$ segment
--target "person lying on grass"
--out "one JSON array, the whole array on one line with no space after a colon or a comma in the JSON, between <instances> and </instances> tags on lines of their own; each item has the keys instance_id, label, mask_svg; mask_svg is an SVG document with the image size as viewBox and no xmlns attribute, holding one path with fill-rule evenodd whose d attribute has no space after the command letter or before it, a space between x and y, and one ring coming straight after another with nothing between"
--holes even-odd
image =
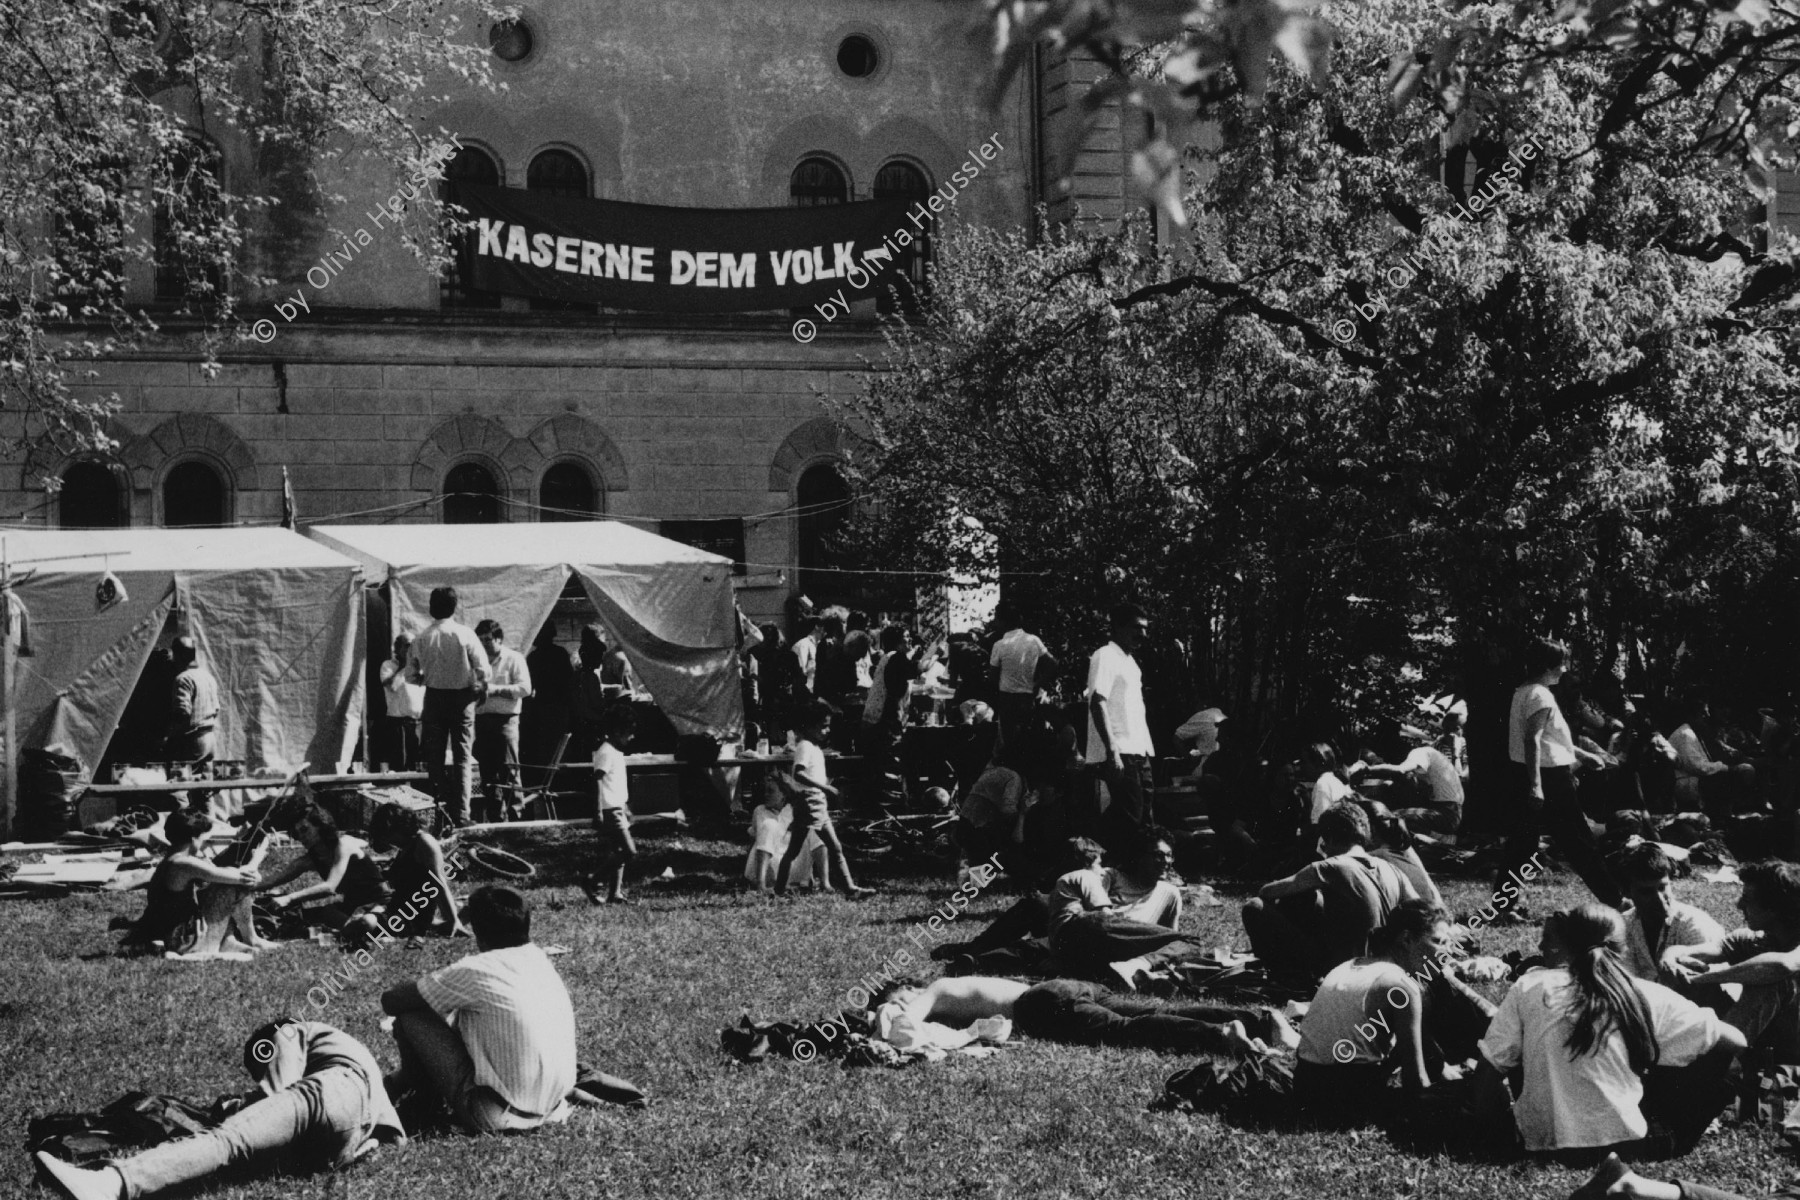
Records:
<instances>
[{"instance_id":1,"label":"person lying on grass","mask_svg":"<svg viewBox=\"0 0 1800 1200\"><path fill-rule=\"evenodd\" d=\"M1166 878L1173 855L1167 832L1152 826L1142 831L1126 850L1124 865L1101 872L1100 893L1084 897L1085 908L1059 923L1050 941L1063 965L1073 973L1115 982L1126 991L1136 991L1138 977L1152 970L1198 958L1205 952L1177 932L1183 903L1179 889Z\"/></svg>"},{"instance_id":2,"label":"person lying on grass","mask_svg":"<svg viewBox=\"0 0 1800 1200\"><path fill-rule=\"evenodd\" d=\"M379 864L374 860L367 840L339 832L335 820L314 802L300 807L287 829L305 851L272 877L264 880L258 889L266 892L285 885L311 870L320 875L320 882L274 897L274 906L284 910L317 898L328 902L310 907L305 913L307 923L342 932L357 917L386 904L390 893Z\"/></svg>"},{"instance_id":3,"label":"person lying on grass","mask_svg":"<svg viewBox=\"0 0 1800 1200\"><path fill-rule=\"evenodd\" d=\"M1395 1098L1388 1083L1398 1068L1407 1101L1417 1103L1434 1084L1459 1074L1445 1066L1470 1059L1495 1009L1449 973L1442 961L1453 945L1448 913L1428 900L1404 901L1371 940L1371 954L1338 964L1326 977L1312 1001L1302 1027L1294 1084L1301 1107L1316 1116L1344 1124L1382 1118Z\"/></svg>"},{"instance_id":4,"label":"person lying on grass","mask_svg":"<svg viewBox=\"0 0 1800 1200\"><path fill-rule=\"evenodd\" d=\"M461 919L449 884L441 842L425 830L419 815L397 805L384 805L377 810L370 824L370 845L379 851L397 850L384 873L392 896L385 910L354 918L345 929L346 939L372 938L385 930L395 937L423 936L438 928L447 936L470 936ZM418 903L419 896L434 896L429 884L435 886L435 898L429 903Z\"/></svg>"},{"instance_id":5,"label":"person lying on grass","mask_svg":"<svg viewBox=\"0 0 1800 1200\"><path fill-rule=\"evenodd\" d=\"M1752 1046L1779 1064L1800 1064L1800 865L1770 861L1741 866L1742 891L1737 905L1745 920L1745 927L1701 944L1671 948L1662 961L1677 981L1689 987L1735 983L1742 985L1742 994L1724 1014L1724 1020L1742 1030Z\"/></svg>"},{"instance_id":6,"label":"person lying on grass","mask_svg":"<svg viewBox=\"0 0 1800 1200\"><path fill-rule=\"evenodd\" d=\"M833 878L841 880L846 894L854 899L872 895L875 889L856 885L841 843L830 816L828 798L840 794L828 781L824 752L836 708L827 701L814 699L802 712L800 734L794 749L792 783L796 793L789 845L778 866L774 890L776 895L786 895L793 863L803 851L808 831L816 831L829 854Z\"/></svg>"},{"instance_id":7,"label":"person lying on grass","mask_svg":"<svg viewBox=\"0 0 1800 1200\"><path fill-rule=\"evenodd\" d=\"M1691 1181L1667 1182L1648 1178L1626 1168L1617 1154L1609 1154L1586 1184L1571 1195L1570 1200L1600 1200L1604 1197L1619 1197L1628 1200L1749 1200L1742 1195ZM1788 1186L1767 1195L1766 1200L1800 1200L1800 1183L1790 1182Z\"/></svg>"},{"instance_id":8,"label":"person lying on grass","mask_svg":"<svg viewBox=\"0 0 1800 1200\"><path fill-rule=\"evenodd\" d=\"M914 979L893 980L875 993L870 1005L879 1016L891 1005L887 1017L962 1027L990 1017L1010 1017L1017 1031L1033 1038L1076 1044L1158 1049L1166 1052L1254 1055L1272 1054L1272 1045L1294 1045L1299 1038L1278 1011L1265 1008L1237 1008L1201 1003L1162 1003L1133 996L1114 994L1091 982L1063 979L1034 984L987 976L944 977L928 985Z\"/></svg>"},{"instance_id":9,"label":"person lying on grass","mask_svg":"<svg viewBox=\"0 0 1800 1200\"><path fill-rule=\"evenodd\" d=\"M145 909L121 943L125 949L144 950L160 944L166 956L191 961L218 959L248 960L251 951L275 948L278 944L257 936L251 905L260 877L252 867L230 868L215 865L202 850L214 822L204 813L177 811L165 818L164 835L171 844L148 883Z\"/></svg>"},{"instance_id":10,"label":"person lying on grass","mask_svg":"<svg viewBox=\"0 0 1800 1200\"><path fill-rule=\"evenodd\" d=\"M350 1035L327 1024L283 1019L258 1028L244 1046L243 1063L259 1090L234 1104L241 1105L217 1127L194 1136L173 1140L98 1168L77 1166L40 1151L35 1156L43 1178L68 1200L137 1200L254 1160L274 1166L314 1170L347 1167L385 1142L404 1144L407 1137L381 1083L380 1071L370 1051Z\"/></svg>"},{"instance_id":11,"label":"person lying on grass","mask_svg":"<svg viewBox=\"0 0 1800 1200\"><path fill-rule=\"evenodd\" d=\"M389 1093L397 1099L412 1091L423 1105L441 1102L459 1128L476 1134L524 1131L568 1119L567 1099L577 1080L575 1021L569 994L552 961L530 939L530 909L524 897L511 889L489 886L473 892L462 912L475 934L478 952L424 977L389 988L381 997L382 1010L395 1018L393 1032L401 1067L385 1079Z\"/></svg>"},{"instance_id":12,"label":"person lying on grass","mask_svg":"<svg viewBox=\"0 0 1800 1200\"><path fill-rule=\"evenodd\" d=\"M1292 875L1268 883L1242 909L1242 920L1253 950L1270 972L1319 979L1341 962L1368 953L1369 938L1402 902L1419 898L1412 885L1389 863L1371 856L1366 849L1371 840L1369 820L1361 807L1352 801L1336 801L1317 820L1319 850L1325 857Z\"/></svg>"},{"instance_id":13,"label":"person lying on grass","mask_svg":"<svg viewBox=\"0 0 1800 1200\"><path fill-rule=\"evenodd\" d=\"M1540 946L1548 966L1529 972L1508 991L1480 1045L1482 1060L1474 1082L1477 1126L1503 1127L1507 1104L1527 1152L1586 1151L1638 1142L1651 1133L1651 1117L1662 1127L1661 1139L1682 1152L1694 1145L1727 1100L1726 1074L1746 1040L1741 1032L1662 985L1630 976L1622 962L1626 923L1616 910L1595 902L1558 911L1546 922ZM1514 1103L1503 1076L1518 1069L1523 1080Z\"/></svg>"}]
</instances>

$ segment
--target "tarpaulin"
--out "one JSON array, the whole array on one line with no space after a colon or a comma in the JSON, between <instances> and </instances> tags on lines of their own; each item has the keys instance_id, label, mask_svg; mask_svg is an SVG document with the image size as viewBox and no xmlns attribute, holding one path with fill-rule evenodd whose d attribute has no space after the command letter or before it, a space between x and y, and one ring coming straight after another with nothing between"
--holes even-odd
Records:
<instances>
[{"instance_id":1,"label":"tarpaulin","mask_svg":"<svg viewBox=\"0 0 1800 1200\"><path fill-rule=\"evenodd\" d=\"M361 568L356 562L293 533L276 529L121 529L6 532L7 556L26 577L16 588L33 615L34 657L20 660L15 676L21 746L63 746L91 769L97 766L173 609L178 613L177 630L196 640L200 663L218 679L222 705L215 737L217 757L249 760L254 767L284 769L309 761L315 771L347 762L360 729L364 682ZM100 608L95 587L108 570L123 584L124 598Z\"/></svg>"},{"instance_id":2,"label":"tarpaulin","mask_svg":"<svg viewBox=\"0 0 1800 1200\"><path fill-rule=\"evenodd\" d=\"M463 184L450 186L446 195L475 221L459 249L460 276L472 289L638 310L689 312L775 310L873 297L894 279L882 277L929 226L934 214L916 202L888 199L833 205L754 209L681 208L549 195L515 189Z\"/></svg>"},{"instance_id":3,"label":"tarpaulin","mask_svg":"<svg viewBox=\"0 0 1800 1200\"><path fill-rule=\"evenodd\" d=\"M530 646L572 574L578 577L613 645L621 648L638 678L681 733L709 733L727 740L741 735L744 714L737 657L739 637L731 561L615 521L534 524L314 526L307 535L364 563L370 576L389 581L394 631L416 633L429 623L429 594L436 586L453 585L460 596L457 620L472 627L486 617L499 622L514 648Z\"/></svg>"}]
</instances>

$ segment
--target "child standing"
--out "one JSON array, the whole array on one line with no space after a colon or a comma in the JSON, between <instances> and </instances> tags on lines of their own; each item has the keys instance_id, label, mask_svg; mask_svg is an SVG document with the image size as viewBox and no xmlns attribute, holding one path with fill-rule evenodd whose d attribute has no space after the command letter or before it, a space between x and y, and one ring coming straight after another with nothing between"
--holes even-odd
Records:
<instances>
[{"instance_id":1,"label":"child standing","mask_svg":"<svg viewBox=\"0 0 1800 1200\"><path fill-rule=\"evenodd\" d=\"M619 705L605 715L600 726L600 743L593 756L593 765L598 781L598 804L596 819L600 845L600 873L589 888L589 898L594 904L629 903L623 889L626 867L638 851L631 834L628 801L627 768L623 751L629 744L633 731L633 717L629 708ZM601 895L602 881L609 882L609 889Z\"/></svg>"},{"instance_id":2,"label":"child standing","mask_svg":"<svg viewBox=\"0 0 1800 1200\"><path fill-rule=\"evenodd\" d=\"M777 871L775 895L786 895L792 865L802 852L808 831L815 831L828 852L833 874L842 880L847 895L857 898L873 894L873 889L858 886L852 877L841 843L830 818L827 796L839 795L828 781L823 747L828 739L835 707L825 700L814 700L803 709L800 724L800 736L795 746L792 777L793 785L801 793L793 805L794 814L788 848Z\"/></svg>"}]
</instances>

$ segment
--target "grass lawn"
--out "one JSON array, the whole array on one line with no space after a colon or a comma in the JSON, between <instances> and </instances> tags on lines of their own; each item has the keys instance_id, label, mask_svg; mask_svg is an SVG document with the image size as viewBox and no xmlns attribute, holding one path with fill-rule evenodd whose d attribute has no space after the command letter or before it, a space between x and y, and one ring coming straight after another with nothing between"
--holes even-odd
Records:
<instances>
[{"instance_id":1,"label":"grass lawn","mask_svg":"<svg viewBox=\"0 0 1800 1200\"><path fill-rule=\"evenodd\" d=\"M430 1138L339 1175L210 1183L197 1194L233 1198L588 1197L1032 1197L1566 1197L1583 1175L1558 1166L1485 1164L1402 1152L1380 1133L1250 1133L1208 1117L1147 1112L1165 1077L1190 1061L1142 1052L1017 1043L996 1057L890 1070L779 1062L741 1067L718 1049L718 1032L747 1009L761 1019L836 1011L845 988L889 956L954 887L943 879L878 877L884 893L864 904L817 897L774 903L733 891L743 848L688 839L645 839L647 875L673 866L675 883L638 882L635 907L595 910L569 880L587 835L526 851L546 867L548 883L532 890L535 940L571 948L557 962L574 998L584 1057L641 1085L654 1099L648 1111L581 1111L567 1126L513 1139ZM141 894L0 905L8 949L0 980L0 1197L38 1195L23 1148L27 1118L52 1111L95 1109L133 1088L203 1099L244 1089L243 1038L260 1021L304 1007L307 988L344 960L334 951L299 942L247 964L192 964L108 958L107 918L139 910ZM1732 1126L1685 1160L1653 1168L1659 1176L1693 1178L1757 1196L1789 1176L1789 1163L1766 1132ZM438 941L421 948L387 947L323 1014L392 1062L391 1045L377 1027L381 989L446 963L469 946ZM1233 905L1187 914L1203 943L1248 948ZM1681 893L1734 925L1736 886L1684 881ZM1557 874L1529 895L1539 915L1579 898L1572 876ZM1487 900L1483 882L1439 879L1456 913ZM1486 932L1486 952L1536 946L1537 926ZM1010 898L982 895L952 937L997 913ZM720 880L718 891L700 885L703 872Z\"/></svg>"}]
</instances>

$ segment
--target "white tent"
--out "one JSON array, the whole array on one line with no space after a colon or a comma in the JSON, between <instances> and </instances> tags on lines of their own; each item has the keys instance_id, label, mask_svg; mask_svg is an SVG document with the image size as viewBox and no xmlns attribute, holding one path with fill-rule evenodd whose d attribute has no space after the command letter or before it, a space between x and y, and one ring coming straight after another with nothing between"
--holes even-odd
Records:
<instances>
[{"instance_id":1,"label":"white tent","mask_svg":"<svg viewBox=\"0 0 1800 1200\"><path fill-rule=\"evenodd\" d=\"M740 678L736 658L740 635L729 560L615 521L478 525L399 524L372 526L314 526L307 534L365 564L371 578L389 582L393 629L417 631L429 622L428 596L435 586L453 585L459 593L458 619L471 626L485 617L499 621L513 647L529 647L573 573L594 605L610 642L622 649L640 680L681 733L708 733L727 739L740 735L743 720Z\"/></svg>"},{"instance_id":2,"label":"white tent","mask_svg":"<svg viewBox=\"0 0 1800 1200\"><path fill-rule=\"evenodd\" d=\"M266 528L188 529L0 531L18 597L28 614L31 655L17 658L14 677L16 723L21 747L64 747L91 769L97 766L172 610L220 685L221 710L216 739L218 758L246 759L255 767L287 768L309 761L315 770L347 761L360 730L364 682L364 612L360 564L287 530ZM122 599L103 605L96 588L109 571L122 586Z\"/></svg>"}]
</instances>

